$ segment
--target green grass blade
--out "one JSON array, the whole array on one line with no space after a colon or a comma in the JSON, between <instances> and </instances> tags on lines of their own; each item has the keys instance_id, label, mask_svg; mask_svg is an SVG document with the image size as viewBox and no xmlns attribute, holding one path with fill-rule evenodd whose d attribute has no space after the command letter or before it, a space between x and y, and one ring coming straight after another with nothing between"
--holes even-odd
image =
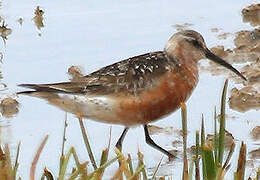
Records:
<instances>
[{"instance_id":1,"label":"green grass blade","mask_svg":"<svg viewBox=\"0 0 260 180\"><path fill-rule=\"evenodd\" d=\"M62 146L61 150L60 163L59 173L60 175L61 168L65 157L64 154L64 150L66 138L66 129L68 125L67 122L67 112L65 116L64 126L63 133Z\"/></svg>"},{"instance_id":2,"label":"green grass blade","mask_svg":"<svg viewBox=\"0 0 260 180\"><path fill-rule=\"evenodd\" d=\"M196 144L195 159L195 180L200 180L200 171L199 162L200 156L199 158L200 151L199 136L199 131L196 131Z\"/></svg>"},{"instance_id":3,"label":"green grass blade","mask_svg":"<svg viewBox=\"0 0 260 180\"><path fill-rule=\"evenodd\" d=\"M139 165L137 166L142 167L143 167L141 170L143 178L141 179L145 180L149 180L148 179L145 167L143 160L143 155L139 150L138 155L139 164L138 162Z\"/></svg>"},{"instance_id":4,"label":"green grass blade","mask_svg":"<svg viewBox=\"0 0 260 180\"><path fill-rule=\"evenodd\" d=\"M202 158L204 159L205 165L205 171L207 179L208 180L214 180L216 177L216 169L214 157L213 150L213 148L206 145L205 144L202 148Z\"/></svg>"},{"instance_id":5,"label":"green grass blade","mask_svg":"<svg viewBox=\"0 0 260 180\"><path fill-rule=\"evenodd\" d=\"M218 160L218 140L217 125L217 117L216 106L214 109L214 150L215 160Z\"/></svg>"},{"instance_id":6,"label":"green grass blade","mask_svg":"<svg viewBox=\"0 0 260 180\"><path fill-rule=\"evenodd\" d=\"M128 156L127 161L129 170L131 175L135 174L134 173L132 161L131 155L129 153Z\"/></svg>"},{"instance_id":7,"label":"green grass blade","mask_svg":"<svg viewBox=\"0 0 260 180\"><path fill-rule=\"evenodd\" d=\"M104 150L103 149L101 157L100 168L97 168L99 169L99 173L100 177L103 175L105 168L103 167L102 169L101 167L106 163L108 159L108 155L109 149L108 148Z\"/></svg>"},{"instance_id":8,"label":"green grass blade","mask_svg":"<svg viewBox=\"0 0 260 180\"><path fill-rule=\"evenodd\" d=\"M222 166L224 151L225 141L224 143L225 139L225 114L226 98L227 88L228 84L228 80L226 80L224 86L222 93L221 103L221 107L220 122L219 136L218 151L218 164L219 162L220 166Z\"/></svg>"},{"instance_id":9,"label":"green grass blade","mask_svg":"<svg viewBox=\"0 0 260 180\"><path fill-rule=\"evenodd\" d=\"M64 156L64 160L62 164L61 165L59 175L58 180L64 180L64 179L66 172L67 167L69 159L71 155L73 150L72 149L74 148L70 148L69 152Z\"/></svg>"},{"instance_id":10,"label":"green grass blade","mask_svg":"<svg viewBox=\"0 0 260 180\"><path fill-rule=\"evenodd\" d=\"M72 154L78 170L79 172L82 176L82 177L86 177L87 175L87 171L86 167L88 163L89 162L81 163L80 162L78 156L73 146L71 149Z\"/></svg>"},{"instance_id":11,"label":"green grass blade","mask_svg":"<svg viewBox=\"0 0 260 180\"><path fill-rule=\"evenodd\" d=\"M202 113L202 117L201 130L201 151L203 151L202 148L205 144L205 134L204 121L204 117ZM205 158L203 153L201 153L202 155L202 169L203 179L206 180L207 180L206 167L206 163Z\"/></svg>"},{"instance_id":12,"label":"green grass blade","mask_svg":"<svg viewBox=\"0 0 260 180\"><path fill-rule=\"evenodd\" d=\"M139 165L136 171L129 179L129 180L133 180L140 179L140 176L139 176L142 171L143 173L143 171L145 167L144 165L140 165L140 167ZM147 176L146 179L144 179L144 178L143 176L143 179L146 180L147 180Z\"/></svg>"},{"instance_id":13,"label":"green grass blade","mask_svg":"<svg viewBox=\"0 0 260 180\"><path fill-rule=\"evenodd\" d=\"M97 167L95 159L93 154L92 151L87 135L86 130L84 126L84 124L82 118L82 117L77 118L79 119L80 126L84 142L87 149L88 154L91 162L94 169L97 169Z\"/></svg>"}]
</instances>

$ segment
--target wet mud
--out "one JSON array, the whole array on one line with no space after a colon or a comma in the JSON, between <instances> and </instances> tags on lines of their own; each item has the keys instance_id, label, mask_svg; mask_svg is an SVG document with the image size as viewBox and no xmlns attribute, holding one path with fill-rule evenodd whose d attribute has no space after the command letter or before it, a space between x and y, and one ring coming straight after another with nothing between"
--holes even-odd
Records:
<instances>
[{"instance_id":1,"label":"wet mud","mask_svg":"<svg viewBox=\"0 0 260 180\"><path fill-rule=\"evenodd\" d=\"M243 22L249 22L251 26L259 26L260 24L260 4L253 4L243 9L242 12Z\"/></svg>"},{"instance_id":2,"label":"wet mud","mask_svg":"<svg viewBox=\"0 0 260 180\"><path fill-rule=\"evenodd\" d=\"M253 139L256 140L260 140L260 126L257 126L252 129L250 134Z\"/></svg>"},{"instance_id":3,"label":"wet mud","mask_svg":"<svg viewBox=\"0 0 260 180\"><path fill-rule=\"evenodd\" d=\"M249 153L249 157L254 160L258 159L259 161L260 157L260 148L253 150L250 152Z\"/></svg>"},{"instance_id":4,"label":"wet mud","mask_svg":"<svg viewBox=\"0 0 260 180\"><path fill-rule=\"evenodd\" d=\"M176 129L172 127L161 127L153 125L148 125L148 130L150 135L160 134L162 133L167 135L171 135L176 133L177 135L181 135L181 131Z\"/></svg>"},{"instance_id":5,"label":"wet mud","mask_svg":"<svg viewBox=\"0 0 260 180\"><path fill-rule=\"evenodd\" d=\"M68 70L69 79L72 81L78 81L82 80L83 76L84 78L85 73L84 68L80 66L71 66Z\"/></svg>"},{"instance_id":6,"label":"wet mud","mask_svg":"<svg viewBox=\"0 0 260 180\"><path fill-rule=\"evenodd\" d=\"M42 9L41 10L39 6L37 6L34 12L35 16L33 18L34 23L38 30L41 31L44 26L44 19L43 14L44 16L44 11ZM38 35L41 36L41 32L40 31Z\"/></svg>"},{"instance_id":7,"label":"wet mud","mask_svg":"<svg viewBox=\"0 0 260 180\"><path fill-rule=\"evenodd\" d=\"M1 100L0 109L1 112L4 117L9 118L13 117L15 115L19 112L19 104L17 100L11 97L8 97Z\"/></svg>"},{"instance_id":8,"label":"wet mud","mask_svg":"<svg viewBox=\"0 0 260 180\"><path fill-rule=\"evenodd\" d=\"M202 71L211 73L213 75L223 75L227 76L233 80L237 84L239 88L233 88L230 93L229 104L231 109L241 112L245 112L252 109L256 110L260 109L260 33L259 20L258 16L260 15L260 4L253 4L243 9L241 12L244 22L249 22L255 28L252 30L241 30L234 34L235 36L233 42L235 46L233 49L227 49L223 46L218 45L211 48L211 51L215 54L234 66L236 68L247 78L247 81L242 80L242 79L222 66L210 61L208 64L200 64L200 70ZM217 35L217 39L225 39L231 35L231 33L224 33ZM215 33L219 32L219 28L212 28L211 31Z\"/></svg>"},{"instance_id":9,"label":"wet mud","mask_svg":"<svg viewBox=\"0 0 260 180\"><path fill-rule=\"evenodd\" d=\"M182 24L176 24L171 26L177 30L177 31L181 31L191 28L192 25L194 25L189 23L186 23Z\"/></svg>"},{"instance_id":10,"label":"wet mud","mask_svg":"<svg viewBox=\"0 0 260 180\"><path fill-rule=\"evenodd\" d=\"M17 19L17 22L22 26L24 21L22 17L21 17Z\"/></svg>"},{"instance_id":11,"label":"wet mud","mask_svg":"<svg viewBox=\"0 0 260 180\"><path fill-rule=\"evenodd\" d=\"M4 22L6 21L2 20L2 25L0 27L0 35L6 45L6 40L7 40L9 35L12 33L12 29L7 27L9 26Z\"/></svg>"}]
</instances>

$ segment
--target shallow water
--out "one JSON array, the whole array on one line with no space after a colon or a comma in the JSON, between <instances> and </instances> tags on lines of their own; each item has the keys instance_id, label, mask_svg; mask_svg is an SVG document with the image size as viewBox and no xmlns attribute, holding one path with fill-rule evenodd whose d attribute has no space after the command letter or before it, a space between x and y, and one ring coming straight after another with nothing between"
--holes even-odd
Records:
<instances>
[{"instance_id":1,"label":"shallow water","mask_svg":"<svg viewBox=\"0 0 260 180\"><path fill-rule=\"evenodd\" d=\"M176 30L172 25L188 23L194 25L187 27L202 33L208 46L224 45L226 49L234 47L233 40L234 36L230 35L225 39L219 39L218 35L228 32L233 34L240 30L253 30L249 23L243 23L240 12L246 6L257 1L248 0L214 1L206 2L201 0L191 1L175 1L169 0L157 1L153 0L86 2L77 1L51 2L37 2L28 0L19 2L11 0L2 4L1 15L12 30L12 34L8 38L6 45L1 44L1 50L4 56L1 68L3 77L2 82L7 85L8 90L2 92L2 97L16 92L21 89L16 86L21 83L46 83L68 81L67 69L72 65L79 65L85 68L85 72L89 73L99 68L125 58L148 52L162 49L167 40ZM30 166L33 156L43 137L49 133L49 139L41 155L37 168L37 175L46 166L56 174L61 149L65 112L47 104L43 100L21 96L18 99L20 106L19 113L13 118L1 118L1 136L3 142L9 142L14 151L18 141L22 141L20 157L20 166L17 174L28 180ZM205 116L207 133L213 133L213 114L215 106L219 107L221 93L226 75L220 76L212 76L208 73L202 73L197 87L187 103L188 111L188 146L193 145L195 138L195 131L200 129L201 113ZM259 147L259 141L253 141L250 137L250 131L259 124L259 111L251 110L246 113L240 113L227 108L227 114L230 118L226 125L228 131L232 133L239 145L241 140L245 141L249 151ZM143 130L138 127L129 131L124 142L123 149L124 153L130 152L136 160L136 152L140 149L145 155L145 162L148 168L154 168L163 155L146 145L144 141ZM85 120L89 137L96 159L100 157L100 153L108 144L109 131L110 125ZM68 123L66 149L74 145L82 160L88 159L81 135L78 120L72 115L68 113ZM178 180L181 175L181 165L179 161L169 164L165 164L167 158L164 156L164 164L159 173L161 175L174 175ZM177 129L181 129L180 110L175 113L153 124L164 127L172 126ZM181 137L177 135L171 135L157 134L153 136L154 140L167 149L173 149L171 142ZM44 27L38 30L33 21L35 10L37 6L44 10ZM112 126L112 147L124 128L122 126ZM212 28L222 29L217 33L211 32ZM230 80L229 89L235 87L234 83ZM114 169L112 167L106 176L113 174ZM23 20L22 26L17 21L21 16ZM236 168L236 162L232 164L232 168ZM114 155L111 148L111 157Z\"/></svg>"}]
</instances>

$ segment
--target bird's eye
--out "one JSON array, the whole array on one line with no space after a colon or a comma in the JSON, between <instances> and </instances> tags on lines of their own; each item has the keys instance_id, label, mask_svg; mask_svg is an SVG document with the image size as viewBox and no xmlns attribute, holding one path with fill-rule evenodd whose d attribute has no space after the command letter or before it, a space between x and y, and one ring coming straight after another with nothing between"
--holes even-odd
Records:
<instances>
[{"instance_id":1,"label":"bird's eye","mask_svg":"<svg viewBox=\"0 0 260 180\"><path fill-rule=\"evenodd\" d=\"M196 40L192 40L190 41L194 46L199 47L200 45L200 43Z\"/></svg>"}]
</instances>

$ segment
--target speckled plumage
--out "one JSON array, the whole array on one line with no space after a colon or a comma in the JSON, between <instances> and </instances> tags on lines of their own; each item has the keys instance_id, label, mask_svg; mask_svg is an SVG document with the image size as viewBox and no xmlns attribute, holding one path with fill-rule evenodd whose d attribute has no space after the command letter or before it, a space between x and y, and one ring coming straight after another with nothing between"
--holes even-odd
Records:
<instances>
[{"instance_id":1,"label":"speckled plumage","mask_svg":"<svg viewBox=\"0 0 260 180\"><path fill-rule=\"evenodd\" d=\"M232 70L243 78L241 74L230 65L217 57L207 49L202 36L198 33L188 29L187 31L179 32L173 35L168 41L163 51L158 51L145 54L126 59L100 69L83 77L78 81L50 84L22 84L21 86L35 89L32 91L24 91L19 93L39 97L45 99L52 104L77 115L104 122L122 124L128 126L140 124L145 124L158 119L176 110L180 106L181 102L185 102L189 97L196 86L198 81L198 71L197 62L201 59L208 57Z\"/></svg>"},{"instance_id":2,"label":"speckled plumage","mask_svg":"<svg viewBox=\"0 0 260 180\"><path fill-rule=\"evenodd\" d=\"M138 94L146 88L152 87L155 82L159 77L164 75L167 71L171 71L179 66L177 65L181 63L176 59L168 57L166 53L162 51L157 52L153 52L130 58L116 63L103 68L86 76L85 77L88 82L88 86L95 86L94 90L91 91L91 93L103 94L107 94L119 92L123 93Z\"/></svg>"}]
</instances>

